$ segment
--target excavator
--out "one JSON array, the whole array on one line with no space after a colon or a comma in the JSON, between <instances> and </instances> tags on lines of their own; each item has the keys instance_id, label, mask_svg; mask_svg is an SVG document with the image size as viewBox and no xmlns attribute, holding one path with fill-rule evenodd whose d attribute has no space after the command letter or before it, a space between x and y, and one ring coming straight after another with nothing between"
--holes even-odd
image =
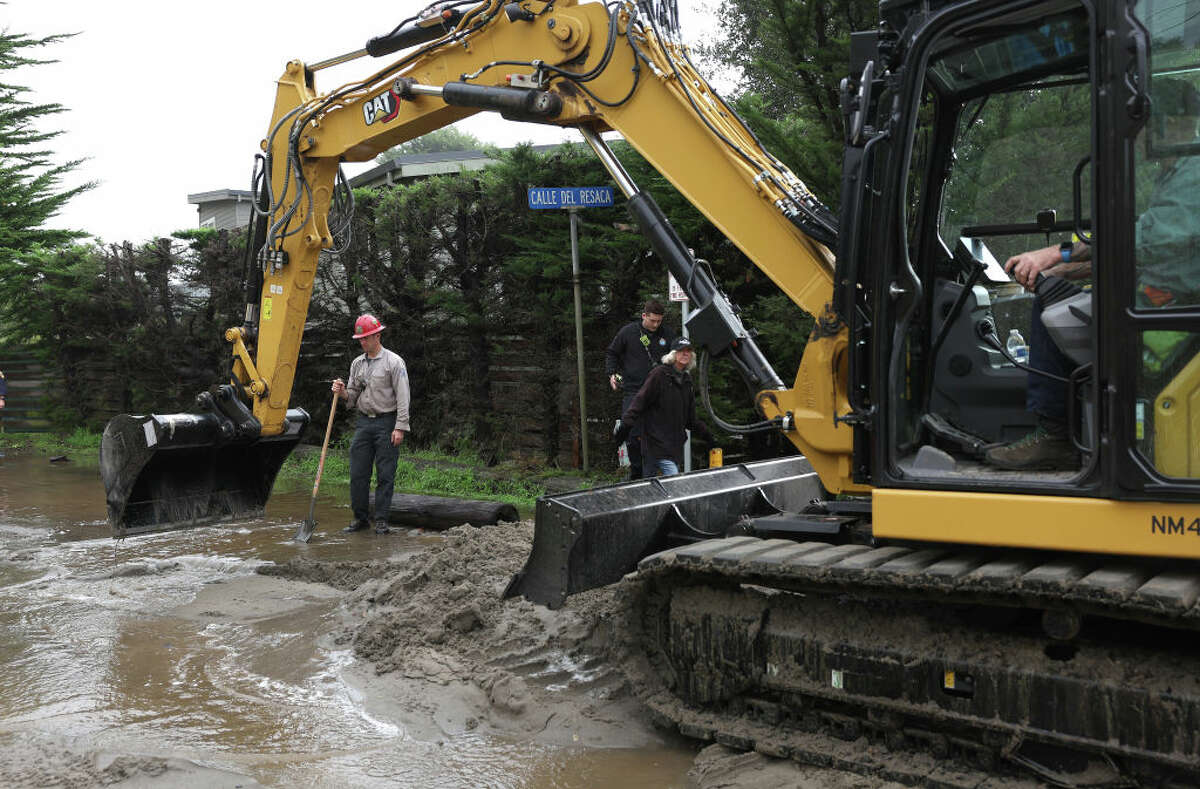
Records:
<instances>
[{"instance_id":1,"label":"excavator","mask_svg":"<svg viewBox=\"0 0 1200 789\"><path fill-rule=\"evenodd\" d=\"M755 422L713 421L728 433L782 432L797 454L540 499L530 559L506 591L554 608L575 593L618 582L625 613L620 633L642 697L659 719L692 737L828 765L834 757L812 749L814 733L916 754L892 764L934 763L934 770L870 767L864 756L837 763L910 784L956 785L937 764L1022 772L1055 786L1194 786L1200 783L1200 226L1186 179L1200 161L1200 0L880 0L876 26L853 35L839 102L845 126L840 205L831 210L767 149L697 70L683 41L675 0L453 0L428 7L357 51L316 63L288 62L258 162L254 232L247 262L245 323L225 332L232 349L230 380L201 395L192 414L117 416L105 431L101 456L110 522L118 537L259 514L278 470L309 418L288 404L318 256L336 248L353 201L339 168L479 112L577 129L608 171L649 243L693 303L687 329L702 353L701 391L711 362L731 363L754 390ZM816 323L791 386L779 377L717 282L609 148L602 133L618 132ZM1050 383L1065 414L1067 452L1051 468L997 468L987 452L1038 430L1026 396ZM1036 247L1062 259L1027 288L1013 281L1002 262ZM340 88L317 91L318 71L367 56L387 64ZM1048 375L1037 361L1051 343L1067 361L1065 375Z\"/></svg>"}]
</instances>

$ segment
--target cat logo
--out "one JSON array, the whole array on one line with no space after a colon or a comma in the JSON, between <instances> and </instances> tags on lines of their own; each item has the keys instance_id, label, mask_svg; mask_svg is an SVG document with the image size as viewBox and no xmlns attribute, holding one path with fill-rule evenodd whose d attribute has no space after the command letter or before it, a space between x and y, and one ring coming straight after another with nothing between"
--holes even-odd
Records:
<instances>
[{"instance_id":1,"label":"cat logo","mask_svg":"<svg viewBox=\"0 0 1200 789\"><path fill-rule=\"evenodd\" d=\"M363 106L364 119L367 125L371 125L378 120L385 123L392 120L397 116L400 105L400 99L396 91L389 91L367 101Z\"/></svg>"}]
</instances>

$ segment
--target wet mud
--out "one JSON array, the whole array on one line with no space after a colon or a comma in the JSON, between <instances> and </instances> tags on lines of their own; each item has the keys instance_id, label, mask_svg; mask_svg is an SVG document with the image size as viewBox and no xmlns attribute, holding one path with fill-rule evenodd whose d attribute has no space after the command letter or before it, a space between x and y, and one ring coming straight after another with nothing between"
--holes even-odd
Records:
<instances>
[{"instance_id":1,"label":"wet mud","mask_svg":"<svg viewBox=\"0 0 1200 789\"><path fill-rule=\"evenodd\" d=\"M632 682L617 667L622 647L615 587L576 595L558 612L499 595L530 553L532 521L479 529L465 526L438 533L340 534L349 512L336 494L323 494L317 510L318 533L307 546L290 540L308 507L307 492L277 492L260 522L111 540L103 521L103 493L92 469L47 467L43 458L0 458L0 786L116 786L495 787L753 789L780 786L878 789L895 783L701 744L655 727ZM845 756L866 744L841 743Z\"/></svg>"},{"instance_id":2,"label":"wet mud","mask_svg":"<svg viewBox=\"0 0 1200 789\"><path fill-rule=\"evenodd\" d=\"M576 613L554 617L543 626L539 611L522 603L520 616L504 610L493 587L524 560L530 528L478 542L489 530L464 529L452 536L401 531L385 536L339 533L350 515L335 493L318 501L318 534L307 546L290 540L308 506L307 492L276 492L262 521L111 540L103 518L103 494L94 470L12 456L0 459L0 786L571 787L683 787L697 747L646 726L632 701L612 691L619 681L585 654L588 630ZM490 562L477 566L463 556L487 551ZM577 643L584 652L559 652ZM508 639L479 638L495 631Z\"/></svg>"}]
</instances>

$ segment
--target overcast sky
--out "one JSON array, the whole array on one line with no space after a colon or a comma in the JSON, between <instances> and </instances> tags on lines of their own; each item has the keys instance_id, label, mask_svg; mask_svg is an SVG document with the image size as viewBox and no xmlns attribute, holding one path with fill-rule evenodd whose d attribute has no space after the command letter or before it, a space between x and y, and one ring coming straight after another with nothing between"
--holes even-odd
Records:
<instances>
[{"instance_id":1,"label":"overcast sky","mask_svg":"<svg viewBox=\"0 0 1200 789\"><path fill-rule=\"evenodd\" d=\"M189 204L186 195L225 188L248 189L254 154L269 122L276 80L289 59L298 58L310 63L357 49L425 6L427 2L362 0L318 1L207 0L201 4L140 0L9 0L0 7L0 28L32 36L77 32L75 37L34 53L59 62L7 72L4 80L33 89L30 101L63 104L68 111L53 117L47 125L64 133L49 145L59 161L87 159L67 184L96 180L98 187L72 200L49 225L84 230L107 242L142 241L197 225L196 206ZM543 126L505 122L493 113L481 113L458 125L488 143L507 146L522 142L549 143L578 138L577 133ZM317 73L317 90L328 90L367 73L364 60ZM686 37L708 26L709 15L682 7ZM703 0L680 0L680 5L702 8ZM370 165L347 167L351 176Z\"/></svg>"}]
</instances>

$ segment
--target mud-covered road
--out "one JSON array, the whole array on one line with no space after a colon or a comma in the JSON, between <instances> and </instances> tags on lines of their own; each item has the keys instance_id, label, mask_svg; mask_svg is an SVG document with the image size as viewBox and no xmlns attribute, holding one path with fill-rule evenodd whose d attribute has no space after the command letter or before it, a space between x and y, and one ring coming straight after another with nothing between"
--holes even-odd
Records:
<instances>
[{"instance_id":1,"label":"mud-covered road","mask_svg":"<svg viewBox=\"0 0 1200 789\"><path fill-rule=\"evenodd\" d=\"M94 469L9 454L0 468L0 786L251 787L587 787L727 789L892 787L882 780L698 744L656 728L609 657L617 638L612 589L576 595L558 612L520 600L500 601L500 593L529 553L532 522L437 533L340 534L348 512L327 493L318 505L318 534L307 546L290 541L308 506L306 492L276 493L262 522L111 540L104 522L103 493ZM842 759L859 745L840 743Z\"/></svg>"},{"instance_id":2,"label":"mud-covered road","mask_svg":"<svg viewBox=\"0 0 1200 789\"><path fill-rule=\"evenodd\" d=\"M305 493L275 495L263 522L151 535L114 542L104 522L103 492L94 469L10 453L0 461L0 786L293 786L684 787L697 747L646 725L612 673L589 657L587 625L574 614L549 615L522 603L521 614L495 603L494 582L463 558L466 554L518 561L527 549L529 526L491 532L484 541L435 535L341 535L347 511L323 495L317 514L319 533L308 546L291 542L297 520L308 513Z\"/></svg>"}]
</instances>

